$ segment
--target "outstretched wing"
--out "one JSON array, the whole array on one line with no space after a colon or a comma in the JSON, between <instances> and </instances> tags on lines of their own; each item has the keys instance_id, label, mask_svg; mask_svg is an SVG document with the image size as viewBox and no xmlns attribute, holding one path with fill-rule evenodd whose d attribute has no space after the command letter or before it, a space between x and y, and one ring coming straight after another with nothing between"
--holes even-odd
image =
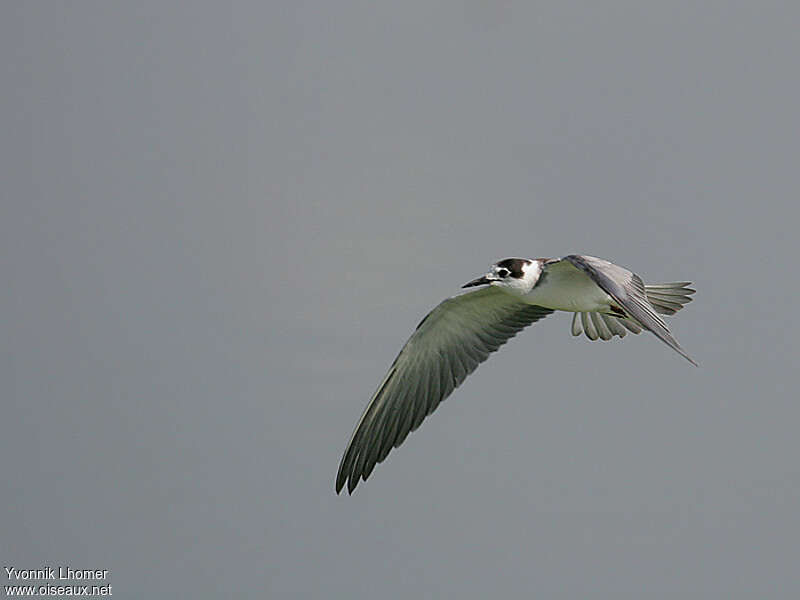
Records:
<instances>
[{"instance_id":1,"label":"outstretched wing","mask_svg":"<svg viewBox=\"0 0 800 600\"><path fill-rule=\"evenodd\" d=\"M661 340L696 366L696 362L689 356L672 335L667 326L648 299L644 284L637 275L623 268L608 261L594 257L581 255L570 255L561 259L570 263L587 274L597 285L617 302L622 309L640 325L654 334Z\"/></svg>"},{"instance_id":2,"label":"outstretched wing","mask_svg":"<svg viewBox=\"0 0 800 600\"><path fill-rule=\"evenodd\" d=\"M415 430L425 418L493 352L524 328L554 311L525 303L516 297L495 287L489 287L444 300L424 318L392 364L358 422L342 459L336 479L336 492L340 492L346 481L351 494L361 478L366 481L376 464L384 460L392 448L402 444L409 432Z\"/></svg>"}]
</instances>

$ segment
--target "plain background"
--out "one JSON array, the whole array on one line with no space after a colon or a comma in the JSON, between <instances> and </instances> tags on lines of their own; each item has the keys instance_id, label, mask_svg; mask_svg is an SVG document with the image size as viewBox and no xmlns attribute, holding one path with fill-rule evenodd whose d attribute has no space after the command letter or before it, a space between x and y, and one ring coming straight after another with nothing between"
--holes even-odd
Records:
<instances>
[{"instance_id":1,"label":"plain background","mask_svg":"<svg viewBox=\"0 0 800 600\"><path fill-rule=\"evenodd\" d=\"M335 2L5 2L0 10L0 276L0 458L0 562L10 567L110 568L115 597L422 598L797 598L800 594L800 403L797 398L798 194L800 187L800 8L796 2ZM500 257L558 256L574 252L606 257L654 281L692 280L699 291L694 302L671 321L673 332L701 366L696 369L649 334L603 344L569 336L569 314L555 314L513 340L468 379L351 497L332 491L339 458L360 412L404 340L429 309Z\"/></svg>"}]
</instances>

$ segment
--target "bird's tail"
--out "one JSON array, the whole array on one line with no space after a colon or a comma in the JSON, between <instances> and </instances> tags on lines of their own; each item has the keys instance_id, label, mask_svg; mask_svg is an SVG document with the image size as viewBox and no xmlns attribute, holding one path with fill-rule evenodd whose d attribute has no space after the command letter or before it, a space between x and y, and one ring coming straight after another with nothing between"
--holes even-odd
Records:
<instances>
[{"instance_id":1,"label":"bird's tail","mask_svg":"<svg viewBox=\"0 0 800 600\"><path fill-rule=\"evenodd\" d=\"M583 333L591 340L611 340L614 336L625 337L628 331L638 335L642 330L641 326L636 322L626 318L620 318L610 315L598 313L575 313L572 322L572 335L577 336ZM693 299L689 297L697 291L689 287L690 282L673 282L645 285L645 291L649 302L655 311L664 315L672 315Z\"/></svg>"},{"instance_id":2,"label":"bird's tail","mask_svg":"<svg viewBox=\"0 0 800 600\"><path fill-rule=\"evenodd\" d=\"M673 282L667 283L645 285L645 290L648 300L655 310L660 313L666 315L673 315L685 305L693 299L689 297L697 291L689 287L690 282Z\"/></svg>"}]
</instances>

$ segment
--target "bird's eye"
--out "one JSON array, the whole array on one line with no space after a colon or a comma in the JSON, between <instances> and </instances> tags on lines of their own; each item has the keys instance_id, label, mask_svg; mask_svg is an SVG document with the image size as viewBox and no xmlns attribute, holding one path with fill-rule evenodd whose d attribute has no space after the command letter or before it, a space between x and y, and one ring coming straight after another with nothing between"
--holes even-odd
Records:
<instances>
[{"instance_id":1,"label":"bird's eye","mask_svg":"<svg viewBox=\"0 0 800 600\"><path fill-rule=\"evenodd\" d=\"M497 273L502 278L503 278L507 277L510 273L509 269L504 268L500 268Z\"/></svg>"}]
</instances>

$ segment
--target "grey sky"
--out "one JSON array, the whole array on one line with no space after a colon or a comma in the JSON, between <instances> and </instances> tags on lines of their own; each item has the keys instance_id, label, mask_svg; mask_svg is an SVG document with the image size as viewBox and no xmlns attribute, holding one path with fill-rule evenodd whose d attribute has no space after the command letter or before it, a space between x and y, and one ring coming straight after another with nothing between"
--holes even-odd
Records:
<instances>
[{"instance_id":1,"label":"grey sky","mask_svg":"<svg viewBox=\"0 0 800 600\"><path fill-rule=\"evenodd\" d=\"M52 565L110 569L115 597L424 598L444 597L649 598L796 598L800 593L800 436L796 378L800 161L799 5L783 2L411 3L336 2L192 3L134 2L4 3L0 11L0 275L0 378L3 382L1 432L0 561L23 569ZM594 344L569 336L569 315L559 313L528 329L484 365L350 497L333 495L334 475L352 427L395 354L426 311L505 256L559 256L574 251L608 258L653 281L692 280L697 299L669 322L680 343L702 365L696 370L650 335Z\"/></svg>"}]
</instances>

